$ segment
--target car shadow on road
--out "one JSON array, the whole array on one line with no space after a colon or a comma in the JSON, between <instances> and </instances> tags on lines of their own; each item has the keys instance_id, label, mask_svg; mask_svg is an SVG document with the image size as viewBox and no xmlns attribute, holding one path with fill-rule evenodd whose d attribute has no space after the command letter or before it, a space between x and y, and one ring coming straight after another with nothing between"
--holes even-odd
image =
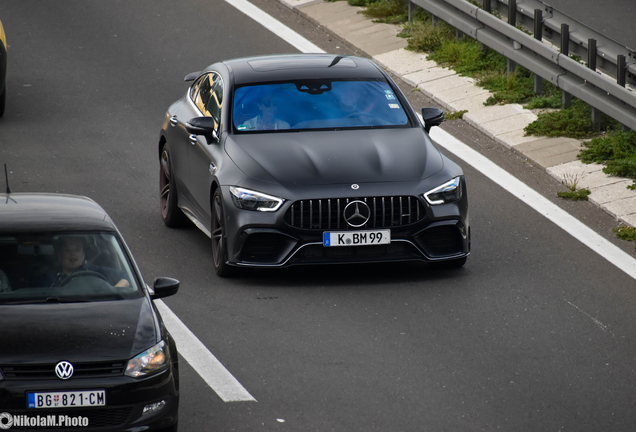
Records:
<instances>
[{"instance_id":1,"label":"car shadow on road","mask_svg":"<svg viewBox=\"0 0 636 432\"><path fill-rule=\"evenodd\" d=\"M274 287L321 287L334 285L343 286L357 286L361 285L374 286L392 284L404 284L442 282L448 280L459 282L467 277L471 271L469 265L458 269L448 269L440 268L434 265L420 262L401 262L397 263L385 263L307 266L298 266L282 269L240 269L233 278L243 286Z\"/></svg>"}]
</instances>

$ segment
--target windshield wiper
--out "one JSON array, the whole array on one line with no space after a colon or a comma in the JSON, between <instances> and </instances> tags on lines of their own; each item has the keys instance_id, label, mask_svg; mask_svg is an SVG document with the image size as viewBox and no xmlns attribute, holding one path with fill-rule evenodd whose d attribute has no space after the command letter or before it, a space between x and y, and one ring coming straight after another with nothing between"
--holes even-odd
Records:
<instances>
[{"instance_id":1,"label":"windshield wiper","mask_svg":"<svg viewBox=\"0 0 636 432\"><path fill-rule=\"evenodd\" d=\"M88 300L72 299L62 299L61 301L59 297L46 297L48 298L28 299L19 300L11 301L0 301L0 304L6 305L29 304L57 303L71 303L88 302Z\"/></svg>"},{"instance_id":2,"label":"windshield wiper","mask_svg":"<svg viewBox=\"0 0 636 432\"><path fill-rule=\"evenodd\" d=\"M36 299L26 299L10 301L4 301L0 302L0 304L6 305L25 304L51 303L54 303L59 302L59 299L55 297L49 297L45 299L40 298Z\"/></svg>"}]
</instances>

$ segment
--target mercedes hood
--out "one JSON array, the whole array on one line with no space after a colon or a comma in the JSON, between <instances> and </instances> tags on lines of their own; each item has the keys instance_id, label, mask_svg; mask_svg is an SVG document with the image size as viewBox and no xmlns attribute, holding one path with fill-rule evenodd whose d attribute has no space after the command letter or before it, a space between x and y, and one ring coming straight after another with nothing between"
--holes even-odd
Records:
<instances>
[{"instance_id":1,"label":"mercedes hood","mask_svg":"<svg viewBox=\"0 0 636 432\"><path fill-rule=\"evenodd\" d=\"M225 143L227 153L242 172L247 176L260 181L288 186L304 186L349 183L396 182L417 182L438 172L443 168L443 157L421 128L355 130L245 134L230 136Z\"/></svg>"}]
</instances>

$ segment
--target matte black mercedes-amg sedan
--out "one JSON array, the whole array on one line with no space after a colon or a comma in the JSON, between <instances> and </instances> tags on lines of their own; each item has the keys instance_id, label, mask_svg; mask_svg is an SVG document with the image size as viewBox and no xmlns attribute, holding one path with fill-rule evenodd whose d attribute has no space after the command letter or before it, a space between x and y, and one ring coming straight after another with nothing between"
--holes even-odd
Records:
<instances>
[{"instance_id":1,"label":"matte black mercedes-amg sedan","mask_svg":"<svg viewBox=\"0 0 636 432\"><path fill-rule=\"evenodd\" d=\"M156 278L153 289L147 286L118 230L102 208L89 198L52 194L0 194L0 429L22 430L149 431L177 431L179 391L178 356L175 342L165 328L152 300L177 293L179 281L169 278Z\"/></svg>"},{"instance_id":2,"label":"matte black mercedes-amg sedan","mask_svg":"<svg viewBox=\"0 0 636 432\"><path fill-rule=\"evenodd\" d=\"M168 227L180 226L186 216L212 239L213 262L218 275L227 276L235 266L280 267L300 264L353 263L418 260L456 267L463 266L470 251L469 215L465 180L461 168L440 152L427 135L429 130L443 121L443 111L433 108L422 108L422 123L399 88L379 66L366 58L325 54L301 54L243 58L219 62L184 78L193 82L184 96L168 108L158 142L162 217Z\"/></svg>"}]
</instances>

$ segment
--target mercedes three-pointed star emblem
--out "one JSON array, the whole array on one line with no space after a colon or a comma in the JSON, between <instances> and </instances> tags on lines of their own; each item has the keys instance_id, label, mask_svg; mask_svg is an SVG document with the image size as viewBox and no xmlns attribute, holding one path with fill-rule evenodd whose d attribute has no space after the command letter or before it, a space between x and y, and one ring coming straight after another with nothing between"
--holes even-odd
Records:
<instances>
[{"instance_id":1,"label":"mercedes three-pointed star emblem","mask_svg":"<svg viewBox=\"0 0 636 432\"><path fill-rule=\"evenodd\" d=\"M344 209L343 215L346 222L352 227L357 228L365 225L369 220L371 213L369 206L364 202L359 200L355 200L347 204L347 205Z\"/></svg>"}]
</instances>

